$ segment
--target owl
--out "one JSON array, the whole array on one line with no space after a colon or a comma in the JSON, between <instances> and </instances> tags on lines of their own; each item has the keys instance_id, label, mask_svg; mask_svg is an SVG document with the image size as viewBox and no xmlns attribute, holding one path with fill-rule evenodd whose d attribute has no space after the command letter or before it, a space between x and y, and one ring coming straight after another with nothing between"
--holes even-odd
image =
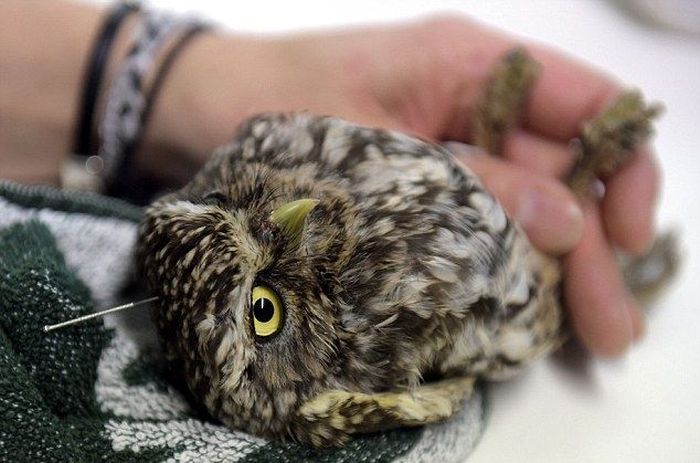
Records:
<instances>
[{"instance_id":1,"label":"owl","mask_svg":"<svg viewBox=\"0 0 700 463\"><path fill-rule=\"evenodd\" d=\"M231 143L217 150L187 186L152 203L140 227L138 261L148 287L159 298L154 315L165 354L173 373L183 379L193 398L226 426L262 436L295 440L317 446L342 444L354 433L425 424L450 417L470 391L476 378L505 379L559 346L565 331L559 292L561 274L558 262L532 248L525 235L474 175L442 146L395 132L362 126L338 118L301 113L275 113L256 116L243 123ZM624 120L611 129L626 153L647 129L650 114L635 96L631 112L629 99L611 110L603 121ZM596 157L586 144L603 130L593 128L593 135L583 139L582 157L571 181L591 175L614 154ZM481 123L482 138L494 141L505 125L487 114L497 102L492 97ZM505 69L513 73L513 54Z\"/></svg>"}]
</instances>

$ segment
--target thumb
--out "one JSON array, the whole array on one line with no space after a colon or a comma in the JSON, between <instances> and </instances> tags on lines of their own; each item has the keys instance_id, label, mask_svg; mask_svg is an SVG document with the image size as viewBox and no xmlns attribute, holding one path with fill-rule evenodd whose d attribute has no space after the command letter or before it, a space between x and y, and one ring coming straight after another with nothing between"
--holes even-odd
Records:
<instances>
[{"instance_id":1,"label":"thumb","mask_svg":"<svg viewBox=\"0 0 700 463\"><path fill-rule=\"evenodd\" d=\"M584 218L582 209L572 192L562 183L555 178L529 171L497 158L492 157L478 149L461 143L450 142L443 145L452 152L458 160L480 177L485 186L502 204L511 218L523 228L533 245L543 252L554 254L560 254L571 250L581 239L584 227Z\"/></svg>"}]
</instances>

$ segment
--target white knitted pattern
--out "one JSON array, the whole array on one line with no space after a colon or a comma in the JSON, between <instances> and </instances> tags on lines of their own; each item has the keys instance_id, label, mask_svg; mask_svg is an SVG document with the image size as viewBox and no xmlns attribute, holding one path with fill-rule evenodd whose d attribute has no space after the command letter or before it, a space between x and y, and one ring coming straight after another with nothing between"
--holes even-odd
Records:
<instances>
[{"instance_id":1,"label":"white knitted pattern","mask_svg":"<svg viewBox=\"0 0 700 463\"><path fill-rule=\"evenodd\" d=\"M155 384L137 385L128 385L123 378L123 374L128 365L139 357L139 350L134 342L118 329L110 346L103 351L98 368L98 377L95 387L96 398L102 411L111 413L119 417L148 420L166 420L186 417L189 408L185 400L176 391L168 389L167 393L160 392Z\"/></svg>"},{"instance_id":2,"label":"white knitted pattern","mask_svg":"<svg viewBox=\"0 0 700 463\"><path fill-rule=\"evenodd\" d=\"M0 197L0 229L13 224L36 219L46 224L52 233L70 268L74 269L90 290L93 298L99 308L114 304L116 295L125 285L131 273L133 263L130 257L136 241L137 232L136 227L132 222L112 218L98 217L86 214L61 212L48 209L37 209L20 207Z\"/></svg>"},{"instance_id":3,"label":"white knitted pattern","mask_svg":"<svg viewBox=\"0 0 700 463\"><path fill-rule=\"evenodd\" d=\"M135 452L148 448L168 447L182 449L167 461L178 462L201 461L237 461L266 443L266 441L244 433L232 431L222 426L204 422L187 417L185 413L189 411L189 406L178 392L170 388L165 391L158 390L155 384L129 386L124 379L124 371L128 365L139 358L139 350L135 344L118 329L110 346L103 351L98 368L98 379L95 386L97 400L102 410L110 412L126 420L111 419L106 423L105 430L112 442L113 449L117 451L129 449Z\"/></svg>"},{"instance_id":4,"label":"white knitted pattern","mask_svg":"<svg viewBox=\"0 0 700 463\"><path fill-rule=\"evenodd\" d=\"M113 447L115 451L129 449L137 453L146 448L152 447L185 448L166 460L168 462L234 462L239 461L247 455L265 444L265 441L240 433L233 433L222 427L192 419L179 421L175 420L163 422L118 422L111 419L106 425L106 430L112 439Z\"/></svg>"},{"instance_id":5,"label":"white knitted pattern","mask_svg":"<svg viewBox=\"0 0 700 463\"><path fill-rule=\"evenodd\" d=\"M426 427L417 444L406 454L397 459L396 463L410 463L433 462L441 463L452 462L464 462L474 449L478 443L484 430L485 419L482 393L480 388L475 388L473 394L465 404L460 412L450 420Z\"/></svg>"}]
</instances>

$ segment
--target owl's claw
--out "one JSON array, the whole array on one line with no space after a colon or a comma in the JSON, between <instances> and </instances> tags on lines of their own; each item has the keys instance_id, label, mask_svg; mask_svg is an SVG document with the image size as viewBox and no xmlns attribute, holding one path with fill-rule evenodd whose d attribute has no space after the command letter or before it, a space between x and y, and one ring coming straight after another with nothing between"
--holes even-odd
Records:
<instances>
[{"instance_id":1,"label":"owl's claw","mask_svg":"<svg viewBox=\"0 0 700 463\"><path fill-rule=\"evenodd\" d=\"M487 152L499 156L503 154L505 139L506 134L519 125L526 100L540 70L540 65L532 59L523 47L516 47L508 52L501 62L497 66L480 102L476 105L473 129L473 144Z\"/></svg>"},{"instance_id":2,"label":"owl's claw","mask_svg":"<svg viewBox=\"0 0 700 463\"><path fill-rule=\"evenodd\" d=\"M658 104L647 105L639 91L628 91L621 94L603 113L587 122L584 126L580 137L574 141L573 145L576 151L576 163L568 175L568 183L571 189L580 196L587 196L595 178L608 176L612 174L629 159L635 149L645 143L653 132L652 121L661 111L662 107Z\"/></svg>"}]
</instances>

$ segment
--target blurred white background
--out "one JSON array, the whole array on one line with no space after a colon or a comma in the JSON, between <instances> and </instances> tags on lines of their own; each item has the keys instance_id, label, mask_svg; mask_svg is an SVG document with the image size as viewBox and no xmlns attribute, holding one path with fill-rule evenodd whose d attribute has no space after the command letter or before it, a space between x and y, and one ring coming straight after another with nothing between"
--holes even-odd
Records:
<instances>
[{"instance_id":1,"label":"blurred white background","mask_svg":"<svg viewBox=\"0 0 700 463\"><path fill-rule=\"evenodd\" d=\"M307 0L286 1L258 0L249 2L152 0L151 5L182 11L195 11L236 31L280 32L372 22L398 20L436 12L450 11L467 15L526 39L544 42L606 70L624 81L643 90L650 99L663 102L668 110L659 122L656 145L664 170L665 188L661 203L660 227L672 225L681 229L684 243L684 263L680 279L652 310L647 338L622 361L541 362L518 380L491 388L491 416L485 435L469 462L700 462L700 269L700 43L700 34L685 33L662 27L649 18L656 13L661 22L677 21L686 29L700 29L700 3L692 0L657 1L653 0L533 0L516 2L467 0L315 1Z\"/></svg>"}]
</instances>

